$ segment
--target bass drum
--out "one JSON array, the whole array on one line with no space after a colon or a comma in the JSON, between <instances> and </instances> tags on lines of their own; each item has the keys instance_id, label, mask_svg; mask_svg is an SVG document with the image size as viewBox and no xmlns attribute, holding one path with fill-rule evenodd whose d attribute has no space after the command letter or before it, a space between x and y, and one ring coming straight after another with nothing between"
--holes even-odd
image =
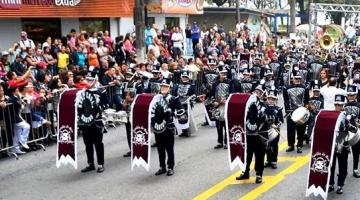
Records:
<instances>
[{"instance_id":1,"label":"bass drum","mask_svg":"<svg viewBox=\"0 0 360 200\"><path fill-rule=\"evenodd\" d=\"M268 132L268 142L270 142L277 138L279 135L279 131L277 129L273 128L271 128Z\"/></svg>"},{"instance_id":2,"label":"bass drum","mask_svg":"<svg viewBox=\"0 0 360 200\"><path fill-rule=\"evenodd\" d=\"M346 138L345 137L345 142L346 140L349 144L349 145L353 146L357 144L360 140L360 131L359 129L356 133L350 132L348 134Z\"/></svg>"},{"instance_id":3,"label":"bass drum","mask_svg":"<svg viewBox=\"0 0 360 200\"><path fill-rule=\"evenodd\" d=\"M310 117L310 113L308 109L304 107L300 107L293 111L293 112L291 116L291 118L294 122L295 123L299 125L303 125L304 124L308 121Z\"/></svg>"}]
</instances>

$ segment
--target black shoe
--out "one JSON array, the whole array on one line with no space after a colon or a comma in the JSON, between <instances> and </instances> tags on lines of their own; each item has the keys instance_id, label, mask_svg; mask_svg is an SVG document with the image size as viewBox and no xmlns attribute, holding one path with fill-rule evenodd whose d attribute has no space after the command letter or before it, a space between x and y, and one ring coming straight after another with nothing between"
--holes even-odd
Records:
<instances>
[{"instance_id":1,"label":"black shoe","mask_svg":"<svg viewBox=\"0 0 360 200\"><path fill-rule=\"evenodd\" d=\"M219 149L225 147L221 144L219 144L215 146L214 149Z\"/></svg>"},{"instance_id":2,"label":"black shoe","mask_svg":"<svg viewBox=\"0 0 360 200\"><path fill-rule=\"evenodd\" d=\"M155 143L150 146L152 147L157 147L157 144Z\"/></svg>"},{"instance_id":3,"label":"black shoe","mask_svg":"<svg viewBox=\"0 0 360 200\"><path fill-rule=\"evenodd\" d=\"M273 163L271 163L271 168L273 169L277 169L277 163L275 162Z\"/></svg>"},{"instance_id":4,"label":"black shoe","mask_svg":"<svg viewBox=\"0 0 360 200\"><path fill-rule=\"evenodd\" d=\"M186 133L183 133L178 136L180 137L188 137L190 136Z\"/></svg>"},{"instance_id":5,"label":"black shoe","mask_svg":"<svg viewBox=\"0 0 360 200\"><path fill-rule=\"evenodd\" d=\"M170 176L174 175L174 170L172 169L168 169L167 174L165 175Z\"/></svg>"},{"instance_id":6,"label":"black shoe","mask_svg":"<svg viewBox=\"0 0 360 200\"><path fill-rule=\"evenodd\" d=\"M166 169L162 168L158 170L155 174L155 176L158 176L166 173L167 172Z\"/></svg>"},{"instance_id":7,"label":"black shoe","mask_svg":"<svg viewBox=\"0 0 360 200\"><path fill-rule=\"evenodd\" d=\"M334 190L334 186L333 185L329 185L328 190L328 192L333 192Z\"/></svg>"},{"instance_id":8,"label":"black shoe","mask_svg":"<svg viewBox=\"0 0 360 200\"><path fill-rule=\"evenodd\" d=\"M338 186L336 193L339 194L343 194L343 188L340 186Z\"/></svg>"},{"instance_id":9,"label":"black shoe","mask_svg":"<svg viewBox=\"0 0 360 200\"><path fill-rule=\"evenodd\" d=\"M228 146L226 145L225 144L223 148L225 149L228 149Z\"/></svg>"},{"instance_id":10,"label":"black shoe","mask_svg":"<svg viewBox=\"0 0 360 200\"><path fill-rule=\"evenodd\" d=\"M286 150L286 152L291 152L295 150L293 146L289 146Z\"/></svg>"},{"instance_id":11,"label":"black shoe","mask_svg":"<svg viewBox=\"0 0 360 200\"><path fill-rule=\"evenodd\" d=\"M356 178L360 178L360 172L358 170L354 170L353 172L353 176Z\"/></svg>"},{"instance_id":12,"label":"black shoe","mask_svg":"<svg viewBox=\"0 0 360 200\"><path fill-rule=\"evenodd\" d=\"M99 165L97 171L97 173L101 173L105 171L103 170L105 170L103 165Z\"/></svg>"},{"instance_id":13,"label":"black shoe","mask_svg":"<svg viewBox=\"0 0 360 200\"><path fill-rule=\"evenodd\" d=\"M302 149L302 147L297 147L297 153L299 153L299 154L303 152Z\"/></svg>"},{"instance_id":14,"label":"black shoe","mask_svg":"<svg viewBox=\"0 0 360 200\"><path fill-rule=\"evenodd\" d=\"M130 157L131 156L131 152L127 152L127 153L122 156L124 157Z\"/></svg>"},{"instance_id":15,"label":"black shoe","mask_svg":"<svg viewBox=\"0 0 360 200\"><path fill-rule=\"evenodd\" d=\"M245 180L251 178L249 176L249 172L244 172L244 173L237 177L236 176L236 180Z\"/></svg>"},{"instance_id":16,"label":"black shoe","mask_svg":"<svg viewBox=\"0 0 360 200\"><path fill-rule=\"evenodd\" d=\"M95 168L93 164L91 164L89 165L80 171L83 173L95 170Z\"/></svg>"},{"instance_id":17,"label":"black shoe","mask_svg":"<svg viewBox=\"0 0 360 200\"><path fill-rule=\"evenodd\" d=\"M203 123L202 122L201 126L208 126L209 125L207 121Z\"/></svg>"},{"instance_id":18,"label":"black shoe","mask_svg":"<svg viewBox=\"0 0 360 200\"><path fill-rule=\"evenodd\" d=\"M271 163L270 162L266 162L264 165L264 169L265 168L271 167Z\"/></svg>"},{"instance_id":19,"label":"black shoe","mask_svg":"<svg viewBox=\"0 0 360 200\"><path fill-rule=\"evenodd\" d=\"M255 183L258 184L262 183L262 176L256 176L256 180Z\"/></svg>"}]
</instances>

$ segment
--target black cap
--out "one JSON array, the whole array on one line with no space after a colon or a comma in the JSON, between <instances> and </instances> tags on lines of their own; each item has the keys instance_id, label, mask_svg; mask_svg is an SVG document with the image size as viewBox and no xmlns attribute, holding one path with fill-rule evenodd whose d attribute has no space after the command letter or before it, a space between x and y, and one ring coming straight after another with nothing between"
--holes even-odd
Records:
<instances>
[{"instance_id":1,"label":"black cap","mask_svg":"<svg viewBox=\"0 0 360 200\"><path fill-rule=\"evenodd\" d=\"M159 73L160 71L160 65L153 65L152 68L152 72L154 72L157 73L155 72Z\"/></svg>"},{"instance_id":2,"label":"black cap","mask_svg":"<svg viewBox=\"0 0 360 200\"><path fill-rule=\"evenodd\" d=\"M335 96L335 100L334 104L345 104L345 101L346 97L344 95L340 94L336 95Z\"/></svg>"},{"instance_id":3,"label":"black cap","mask_svg":"<svg viewBox=\"0 0 360 200\"><path fill-rule=\"evenodd\" d=\"M320 86L318 80L314 80L312 83L311 87L312 91L320 91Z\"/></svg>"},{"instance_id":4,"label":"black cap","mask_svg":"<svg viewBox=\"0 0 360 200\"><path fill-rule=\"evenodd\" d=\"M356 95L358 91L357 90L357 86L355 85L348 85L347 88L347 95Z\"/></svg>"},{"instance_id":5,"label":"black cap","mask_svg":"<svg viewBox=\"0 0 360 200\"><path fill-rule=\"evenodd\" d=\"M190 73L188 70L183 70L181 73L181 77L188 77L189 79Z\"/></svg>"},{"instance_id":6,"label":"black cap","mask_svg":"<svg viewBox=\"0 0 360 200\"><path fill-rule=\"evenodd\" d=\"M172 81L169 79L163 79L161 83L161 85L168 86L172 86Z\"/></svg>"},{"instance_id":7,"label":"black cap","mask_svg":"<svg viewBox=\"0 0 360 200\"><path fill-rule=\"evenodd\" d=\"M278 97L277 98L278 94L278 93L276 89L271 89L267 91L267 98L269 98L269 97L277 99Z\"/></svg>"}]
</instances>

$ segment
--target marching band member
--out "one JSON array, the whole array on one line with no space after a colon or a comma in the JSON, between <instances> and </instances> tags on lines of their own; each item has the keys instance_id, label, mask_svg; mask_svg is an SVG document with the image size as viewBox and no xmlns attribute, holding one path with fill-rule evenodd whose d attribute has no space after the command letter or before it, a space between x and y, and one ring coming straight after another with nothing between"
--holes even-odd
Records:
<instances>
[{"instance_id":1,"label":"marching band member","mask_svg":"<svg viewBox=\"0 0 360 200\"><path fill-rule=\"evenodd\" d=\"M308 87L310 82L311 82L311 75L310 71L307 67L307 61L305 59L301 59L299 63L299 71L302 77L302 84L303 84Z\"/></svg>"},{"instance_id":2,"label":"marching band member","mask_svg":"<svg viewBox=\"0 0 360 200\"><path fill-rule=\"evenodd\" d=\"M256 183L262 183L262 176L264 168L265 146L259 134L259 129L262 123L260 119L263 117L265 109L265 105L263 102L263 97L265 92L265 88L262 81L255 89L255 94L257 98L257 101L251 105L250 105L247 117L246 126L246 135L247 149L246 156L247 154L246 161L246 167L245 171L240 176L236 177L236 180L244 180L250 178L249 171L250 173L250 166L252 161L253 153L255 156L255 161Z\"/></svg>"},{"instance_id":3,"label":"marching band member","mask_svg":"<svg viewBox=\"0 0 360 200\"><path fill-rule=\"evenodd\" d=\"M342 122L341 121L338 133L336 137L336 143L331 168L331 173L329 185L328 192L334 191L334 186L335 180L334 182L336 163L338 163L339 170L337 183L338 187L336 191L338 195L343 193L343 188L345 180L347 175L348 155L349 151L350 151L350 147L348 143L345 139L349 131L353 132L357 131L355 120L351 115L347 115ZM335 103L335 111L343 112L344 108L345 100L346 96L338 93L335 97L334 105Z\"/></svg>"},{"instance_id":4,"label":"marching band member","mask_svg":"<svg viewBox=\"0 0 360 200\"><path fill-rule=\"evenodd\" d=\"M330 53L330 57L327 63L326 62L326 66L329 70L330 77L331 76L338 76L340 69L340 64L337 59L336 53L333 51L331 52Z\"/></svg>"},{"instance_id":5,"label":"marching band member","mask_svg":"<svg viewBox=\"0 0 360 200\"><path fill-rule=\"evenodd\" d=\"M264 77L264 68L262 64L261 63L261 58L259 54L258 53L255 57L254 62L252 68L252 69L254 73L254 80L259 81Z\"/></svg>"},{"instance_id":6,"label":"marching band member","mask_svg":"<svg viewBox=\"0 0 360 200\"><path fill-rule=\"evenodd\" d=\"M321 54L320 53L316 53L314 57L314 59L309 65L310 71L311 69L312 79L310 80L318 80L320 77L320 72L323 67L323 65L321 61L320 62L321 56Z\"/></svg>"},{"instance_id":7,"label":"marching band member","mask_svg":"<svg viewBox=\"0 0 360 200\"><path fill-rule=\"evenodd\" d=\"M278 85L276 80L273 79L273 73L272 69L268 68L265 68L265 72L263 81L264 80L265 81L264 85L267 91L268 90L272 90L270 89L274 88L278 89Z\"/></svg>"},{"instance_id":8,"label":"marching band member","mask_svg":"<svg viewBox=\"0 0 360 200\"><path fill-rule=\"evenodd\" d=\"M194 95L195 95L195 87L194 85L190 83L190 77L189 79L190 73L190 72L186 70L183 70L181 74L181 80L180 84L175 85L174 90L173 92L175 96L179 97L179 99L184 109L187 111L187 102L189 98L190 97ZM181 134L178 136L183 137L189 137L191 133L189 133L187 129L183 129ZM190 113L187 113L188 118L190 117ZM191 103L191 107L193 107L193 106Z\"/></svg>"},{"instance_id":9,"label":"marching band member","mask_svg":"<svg viewBox=\"0 0 360 200\"><path fill-rule=\"evenodd\" d=\"M129 120L129 114L131 110L131 105L137 93L138 94L139 94L143 92L143 88L141 83L139 77L134 74L131 69L128 69L125 74L125 80L123 83L122 93L123 95L122 99L124 99L123 103L122 104L122 109L126 111L128 115L128 122L126 123L125 124L127 140L129 148L130 150L131 148L131 124ZM131 156L131 152L130 151L123 155L125 157L129 157Z\"/></svg>"},{"instance_id":10,"label":"marching band member","mask_svg":"<svg viewBox=\"0 0 360 200\"><path fill-rule=\"evenodd\" d=\"M160 92L160 85L163 79L160 69L160 65L154 65L152 71L153 77L154 78L150 79L148 90L145 92L148 93L159 94Z\"/></svg>"},{"instance_id":11,"label":"marching band member","mask_svg":"<svg viewBox=\"0 0 360 200\"><path fill-rule=\"evenodd\" d=\"M281 75L282 65L278 59L278 56L276 52L275 52L272 57L272 59L270 63L268 64L269 66L272 70L274 74L274 80L279 80L277 79L281 77Z\"/></svg>"},{"instance_id":12,"label":"marching band member","mask_svg":"<svg viewBox=\"0 0 360 200\"><path fill-rule=\"evenodd\" d=\"M347 102L344 107L344 109L347 115L351 115L356 121L357 122L359 122L360 116L360 104L357 100L357 92L358 94L357 86L353 85L348 85L347 88ZM358 143L351 147L353 156L353 176L357 178L360 178L360 173L358 169L359 158L360 152L360 142L358 142Z\"/></svg>"},{"instance_id":13,"label":"marching band member","mask_svg":"<svg viewBox=\"0 0 360 200\"><path fill-rule=\"evenodd\" d=\"M280 86L284 88L288 87L291 83L291 72L292 74L291 68L292 64L288 62L286 63L285 63L281 70Z\"/></svg>"},{"instance_id":14,"label":"marching band member","mask_svg":"<svg viewBox=\"0 0 360 200\"><path fill-rule=\"evenodd\" d=\"M242 73L243 77L240 84L241 86L242 92L250 94L254 91L255 87L259 84L257 82L253 80L251 74L252 74L252 70L248 68L245 68Z\"/></svg>"},{"instance_id":15,"label":"marching band member","mask_svg":"<svg viewBox=\"0 0 360 200\"><path fill-rule=\"evenodd\" d=\"M287 133L288 147L285 152L289 152L294 151L295 137L297 133L297 152L302 154L303 141L306 128L306 125L298 125L291 119L291 115L293 111L300 107L306 107L308 103L309 97L309 93L307 87L301 84L302 77L298 70L293 70L293 84L284 89L283 94L285 109L287 116Z\"/></svg>"},{"instance_id":16,"label":"marching band member","mask_svg":"<svg viewBox=\"0 0 360 200\"><path fill-rule=\"evenodd\" d=\"M267 133L271 128L276 129L279 133L280 131L280 127L283 122L283 117L282 108L276 106L277 101L278 97L277 91L273 87L270 91L269 89L267 95L267 104L264 112L265 114L262 119L264 124L262 127L263 128L259 131L263 131ZM278 148L278 144L280 139L280 133L276 138L271 141L267 144L266 151L267 162L266 162L264 167L271 167L272 169L276 169L277 167Z\"/></svg>"},{"instance_id":17,"label":"marching band member","mask_svg":"<svg viewBox=\"0 0 360 200\"><path fill-rule=\"evenodd\" d=\"M218 76L216 69L217 63L215 59L211 58L209 58L208 63L208 67L206 68L204 68L203 83L204 92L206 96L205 102L204 103L207 110L211 110L212 109L211 98L210 99L211 95L212 87L216 80ZM201 125L204 126L208 125L208 122L205 116L205 122Z\"/></svg>"},{"instance_id":18,"label":"marching band member","mask_svg":"<svg viewBox=\"0 0 360 200\"><path fill-rule=\"evenodd\" d=\"M88 124L83 124L82 122L78 122L79 129L82 133L86 151L88 166L81 170L83 173L95 170L94 159L94 146L96 152L98 165L97 172L101 173L105 170L104 165L104 145L102 141L103 140L104 124L102 120L102 112L108 105L107 99L105 91L100 91L100 89L95 88L91 89L91 88L85 91L95 96L96 102L94 105L94 109L91 110L95 117L95 119L92 123ZM91 87L94 87L96 82L95 80Z\"/></svg>"},{"instance_id":19,"label":"marching band member","mask_svg":"<svg viewBox=\"0 0 360 200\"><path fill-rule=\"evenodd\" d=\"M230 94L234 92L233 84L231 80L227 79L227 74L228 72L224 65L218 67L219 72L219 76L218 80L214 83L212 87L211 96L214 100L212 104L215 108L217 108L215 116L216 120L216 125L218 137L218 141L217 139L218 144L213 148L217 149L222 148L227 149L227 142L225 126L224 109L225 103Z\"/></svg>"},{"instance_id":20,"label":"marching band member","mask_svg":"<svg viewBox=\"0 0 360 200\"><path fill-rule=\"evenodd\" d=\"M305 140L307 144L309 144L313 129L313 128L315 124L315 119L317 115L323 107L324 106L324 102L323 98L320 93L320 87L317 80L315 80L311 86L312 91L312 95L309 99L309 106L308 108L310 112L310 118L309 118L307 131L305 135Z\"/></svg>"},{"instance_id":21,"label":"marching band member","mask_svg":"<svg viewBox=\"0 0 360 200\"><path fill-rule=\"evenodd\" d=\"M156 176L167 173L167 176L172 176L174 173L174 167L175 163L174 158L174 136L176 131L175 125L173 120L175 112L178 117L184 114L184 110L179 100L179 98L175 97L170 94L172 82L168 79L163 79L160 85L160 94L162 95L162 99L160 104L154 108L154 115L151 120L151 124L153 131L155 135L155 139L159 156L160 169L155 173ZM167 170L165 165L166 153L168 158L167 163Z\"/></svg>"}]
</instances>

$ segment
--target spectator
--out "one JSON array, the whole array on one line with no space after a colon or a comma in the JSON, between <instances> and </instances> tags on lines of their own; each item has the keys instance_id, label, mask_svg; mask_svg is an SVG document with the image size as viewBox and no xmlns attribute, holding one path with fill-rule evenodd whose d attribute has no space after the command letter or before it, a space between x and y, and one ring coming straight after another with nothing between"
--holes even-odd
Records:
<instances>
[{"instance_id":1,"label":"spectator","mask_svg":"<svg viewBox=\"0 0 360 200\"><path fill-rule=\"evenodd\" d=\"M82 69L87 66L85 64L86 61L86 58L84 52L83 54L83 49L81 45L79 45L77 46L77 50L78 51L74 52L73 56L74 64L80 68L78 69Z\"/></svg>"},{"instance_id":2,"label":"spectator","mask_svg":"<svg viewBox=\"0 0 360 200\"><path fill-rule=\"evenodd\" d=\"M92 32L91 35L88 40L90 44L90 47L92 47L96 50L98 46L98 41L97 34L96 32Z\"/></svg>"},{"instance_id":3,"label":"spectator","mask_svg":"<svg viewBox=\"0 0 360 200\"><path fill-rule=\"evenodd\" d=\"M8 51L9 53L9 58L8 60L10 64L14 62L17 56L20 55L21 51L21 50L20 46L18 42L14 42L13 46L11 48L10 47Z\"/></svg>"},{"instance_id":4,"label":"spectator","mask_svg":"<svg viewBox=\"0 0 360 200\"><path fill-rule=\"evenodd\" d=\"M171 39L173 43L173 50L172 48L173 53L173 57L175 60L179 58L177 57L180 57L182 53L182 44L184 40L183 35L179 32L179 28L177 27L176 26L175 31L172 35Z\"/></svg>"},{"instance_id":5,"label":"spectator","mask_svg":"<svg viewBox=\"0 0 360 200\"><path fill-rule=\"evenodd\" d=\"M126 60L126 52L125 50L123 41L124 37L122 35L118 37L116 37L115 42L116 40L115 49L115 60L118 65L119 65L125 62Z\"/></svg>"},{"instance_id":6,"label":"spectator","mask_svg":"<svg viewBox=\"0 0 360 200\"><path fill-rule=\"evenodd\" d=\"M21 152L20 145L25 149L29 149L29 146L26 144L29 136L30 130L30 125L20 117L20 111L22 106L20 102L20 97L19 88L10 87L8 91L9 95L9 103L13 104L14 108L14 129L13 146L14 144L13 152L17 154L22 154L26 153L22 151Z\"/></svg>"},{"instance_id":7,"label":"spectator","mask_svg":"<svg viewBox=\"0 0 360 200\"><path fill-rule=\"evenodd\" d=\"M109 50L110 51L112 52L113 48L113 43L111 37L109 35L109 31L106 30L104 33L103 38L104 42L104 46L106 46Z\"/></svg>"},{"instance_id":8,"label":"spectator","mask_svg":"<svg viewBox=\"0 0 360 200\"><path fill-rule=\"evenodd\" d=\"M1 54L0 63L0 77L4 79L5 77L6 79L7 68L9 68L9 64L8 59L9 53L7 51L3 51Z\"/></svg>"},{"instance_id":9,"label":"spectator","mask_svg":"<svg viewBox=\"0 0 360 200\"><path fill-rule=\"evenodd\" d=\"M24 31L22 31L21 34L21 38L19 42L20 46L21 49L23 53L22 56L24 58L28 55L26 54L28 49L30 49L34 50L35 48L35 42L34 44L33 40L29 39L27 33Z\"/></svg>"},{"instance_id":10,"label":"spectator","mask_svg":"<svg viewBox=\"0 0 360 200\"><path fill-rule=\"evenodd\" d=\"M42 45L42 50L44 51L45 46L46 47L50 47L52 43L52 39L49 35L49 38L48 36L46 40Z\"/></svg>"},{"instance_id":11,"label":"spectator","mask_svg":"<svg viewBox=\"0 0 360 200\"><path fill-rule=\"evenodd\" d=\"M14 62L12 62L11 67L10 66L12 72L14 72L19 76L23 75L24 74L26 70L26 66L23 64L22 59L20 55L17 55L17 56Z\"/></svg>"},{"instance_id":12,"label":"spectator","mask_svg":"<svg viewBox=\"0 0 360 200\"><path fill-rule=\"evenodd\" d=\"M161 32L162 40L164 44L168 44L168 43L170 39L170 31L169 31L167 26L165 23L163 29Z\"/></svg>"},{"instance_id":13,"label":"spectator","mask_svg":"<svg viewBox=\"0 0 360 200\"><path fill-rule=\"evenodd\" d=\"M195 48L198 43L199 43L200 35L201 34L200 29L197 24L198 23L194 22L191 30L192 46L194 52L195 50Z\"/></svg>"},{"instance_id":14,"label":"spectator","mask_svg":"<svg viewBox=\"0 0 360 200\"><path fill-rule=\"evenodd\" d=\"M100 63L102 68L107 69L109 68L110 52L110 51L105 45L104 47L104 42L103 40L99 40L98 45L97 52L99 56Z\"/></svg>"},{"instance_id":15,"label":"spectator","mask_svg":"<svg viewBox=\"0 0 360 200\"><path fill-rule=\"evenodd\" d=\"M191 24L187 24L187 26L185 30L185 34L186 40L185 49L186 47L185 54L188 55L192 55L192 29L190 25Z\"/></svg>"},{"instance_id":16,"label":"spectator","mask_svg":"<svg viewBox=\"0 0 360 200\"><path fill-rule=\"evenodd\" d=\"M66 71L69 64L69 55L66 51L66 50L65 46L62 46L60 51L57 55L58 59L58 63L57 65L59 72L61 72Z\"/></svg>"},{"instance_id":17,"label":"spectator","mask_svg":"<svg viewBox=\"0 0 360 200\"><path fill-rule=\"evenodd\" d=\"M48 70L50 71L52 75L57 75L57 68L56 63L57 65L57 61L50 53L50 46L46 46L44 49L44 52L43 56L45 60L45 61L48 65L47 66Z\"/></svg>"}]
</instances>

